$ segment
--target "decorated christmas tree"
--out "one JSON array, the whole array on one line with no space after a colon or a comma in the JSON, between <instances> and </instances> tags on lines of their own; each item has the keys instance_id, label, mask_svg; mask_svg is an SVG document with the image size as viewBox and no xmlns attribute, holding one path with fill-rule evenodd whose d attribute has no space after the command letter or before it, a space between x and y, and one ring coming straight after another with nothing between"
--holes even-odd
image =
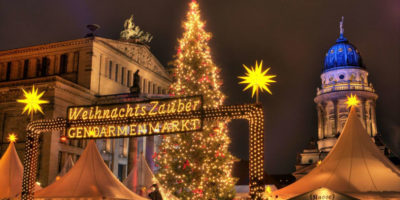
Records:
<instances>
[{"instance_id":1,"label":"decorated christmas tree","mask_svg":"<svg viewBox=\"0 0 400 200\"><path fill-rule=\"evenodd\" d=\"M230 139L227 134L227 130L226 121L217 121L209 122L205 121L203 125L203 132L189 133L165 136L157 154L154 155L159 170L156 176L165 189L171 192L177 197L184 199L233 199L235 193L234 186L236 179L231 176L232 165L235 159L228 151L228 147L230 143ZM212 35L204 30L204 23L200 18L200 12L198 3L194 0L189 4L190 8L187 14L186 19L183 23L184 32L182 37L179 41L179 45L175 61L174 62L175 67L173 72L174 82L171 86L171 94L176 97L202 95L204 108L215 108L222 105L225 97L221 90L222 81L219 76L220 69L213 63L208 42Z\"/></svg>"}]
</instances>

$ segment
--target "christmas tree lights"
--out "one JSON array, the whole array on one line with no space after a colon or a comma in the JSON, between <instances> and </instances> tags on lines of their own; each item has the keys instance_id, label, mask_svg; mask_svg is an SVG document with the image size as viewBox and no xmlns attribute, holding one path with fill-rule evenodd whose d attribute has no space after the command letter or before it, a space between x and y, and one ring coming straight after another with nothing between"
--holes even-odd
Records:
<instances>
[{"instance_id":1,"label":"christmas tree lights","mask_svg":"<svg viewBox=\"0 0 400 200\"><path fill-rule=\"evenodd\" d=\"M156 162L159 167L157 178L161 184L179 198L184 199L233 199L234 195L234 186L236 179L231 176L232 165L235 159L228 151L228 146L231 140L227 135L227 130L226 121L206 121L203 125L203 131L189 134L182 134L170 136L164 136L163 141L160 147L160 151L155 158ZM175 62L175 68L173 72L174 82L171 86L171 94L178 97L199 95L203 95L203 105L204 109L211 108L217 108L221 106L225 98L220 89L222 82L219 76L220 69L213 63L208 42L212 35L204 30L205 23L200 19L200 12L198 2L192 1L189 5L189 9L186 19L183 23L184 32L182 38L180 39Z\"/></svg>"}]
</instances>

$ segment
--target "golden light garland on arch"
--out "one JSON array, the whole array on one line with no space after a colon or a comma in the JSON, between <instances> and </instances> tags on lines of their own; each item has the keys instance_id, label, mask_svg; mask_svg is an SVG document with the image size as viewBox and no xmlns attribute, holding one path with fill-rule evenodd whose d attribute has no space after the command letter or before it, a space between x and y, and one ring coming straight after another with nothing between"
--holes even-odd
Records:
<instances>
[{"instance_id":1,"label":"golden light garland on arch","mask_svg":"<svg viewBox=\"0 0 400 200\"><path fill-rule=\"evenodd\" d=\"M112 125L116 125L123 126L128 124L152 121L159 121L175 119L200 118L206 121L240 119L246 119L249 121L250 135L249 155L250 161L249 171L250 184L250 196L254 199L261 199L264 192L264 183L263 181L264 169L263 165L264 161L264 135L263 131L264 125L264 120L262 105L246 104L244 105L221 106L218 108L210 108L187 112L174 113L140 117L130 117L123 119L118 118L114 119L94 120L77 120L74 125L85 126ZM53 130L59 130L66 129L68 122L66 119L59 118L50 120L37 120L28 124L27 129L28 131L26 143L26 151L24 159L24 170L22 190L22 199L26 199L33 200L33 191L36 177L38 153L39 149L39 137L41 133ZM151 134L145 133L140 136L147 136ZM158 135L157 132L151 135Z\"/></svg>"}]
</instances>

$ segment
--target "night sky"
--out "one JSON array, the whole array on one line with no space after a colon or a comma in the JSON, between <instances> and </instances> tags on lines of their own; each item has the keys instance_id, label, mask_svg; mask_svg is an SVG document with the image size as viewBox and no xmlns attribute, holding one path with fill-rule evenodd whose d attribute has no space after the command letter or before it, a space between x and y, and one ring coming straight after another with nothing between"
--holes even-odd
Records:
<instances>
[{"instance_id":1,"label":"night sky","mask_svg":"<svg viewBox=\"0 0 400 200\"><path fill-rule=\"evenodd\" d=\"M345 16L344 27L346 36L360 51L364 62L370 74L369 79L373 84L379 96L377 103L377 116L378 130L392 149L400 153L400 111L399 107L400 91L400 1L396 0L340 0L332 1L310 0L232 0L228 1L206 0L199 0L203 20L207 21L206 30L212 32L213 36L210 44L214 61L222 69L221 76L224 82L223 91L228 97L226 104L234 104L254 102L250 97L250 92L241 92L243 86L237 84L239 75L245 73L242 64L253 65L255 61L262 59L271 69L271 74L277 74L277 83L271 86L273 95L260 95L265 111L265 153L267 173L273 174L293 172L296 159L296 154L306 147L311 137L317 137L317 115L313 99L316 94L316 89L320 84L320 74L322 70L325 52L334 44L339 34L339 23L341 16ZM144 30L153 34L154 38L151 44L151 50L161 62L166 66L176 52L177 40L182 34L181 23L184 19L189 0L92 0L88 1L78 0L66 0L62 1L46 0L38 1L0 0L0 50L4 50L59 41L81 38L88 32L85 25L95 23L101 26L97 34L102 37L117 39L123 27L124 20L134 13L134 22ZM232 142L231 148L234 155L242 159L248 159L248 131L246 122L238 120L230 123Z\"/></svg>"}]
</instances>

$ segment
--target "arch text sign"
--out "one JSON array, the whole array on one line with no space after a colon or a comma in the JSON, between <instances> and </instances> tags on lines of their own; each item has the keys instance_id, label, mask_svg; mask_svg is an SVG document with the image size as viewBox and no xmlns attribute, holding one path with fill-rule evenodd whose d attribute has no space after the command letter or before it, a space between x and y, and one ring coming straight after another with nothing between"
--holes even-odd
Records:
<instances>
[{"instance_id":1,"label":"arch text sign","mask_svg":"<svg viewBox=\"0 0 400 200\"><path fill-rule=\"evenodd\" d=\"M194 113L202 110L203 104L200 96L190 97L171 99L156 100L139 102L103 105L75 106L67 108L67 121L66 136L68 139L111 138L145 136L167 134L173 134L185 132L193 132L202 130L202 117ZM86 122L96 121L101 122L106 122L112 120L126 120L128 123L122 126L118 124L102 123L102 125L94 125L88 126ZM171 116L164 119L150 120L146 120L154 117L165 115L172 115L177 114L188 115L184 118L175 117ZM144 119L135 121L129 120L133 118Z\"/></svg>"}]
</instances>

